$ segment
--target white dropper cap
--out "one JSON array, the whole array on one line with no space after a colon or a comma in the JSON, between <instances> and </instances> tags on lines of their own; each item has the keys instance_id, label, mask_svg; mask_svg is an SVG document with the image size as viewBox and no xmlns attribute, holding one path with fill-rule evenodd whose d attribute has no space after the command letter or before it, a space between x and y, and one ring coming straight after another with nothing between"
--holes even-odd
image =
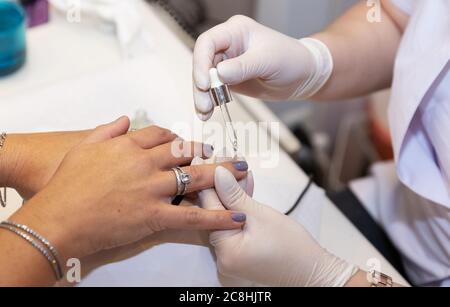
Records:
<instances>
[{"instance_id":1,"label":"white dropper cap","mask_svg":"<svg viewBox=\"0 0 450 307\"><path fill-rule=\"evenodd\" d=\"M218 72L216 68L211 68L209 71L211 86L211 88L217 88L223 86L224 84L220 79Z\"/></svg>"}]
</instances>

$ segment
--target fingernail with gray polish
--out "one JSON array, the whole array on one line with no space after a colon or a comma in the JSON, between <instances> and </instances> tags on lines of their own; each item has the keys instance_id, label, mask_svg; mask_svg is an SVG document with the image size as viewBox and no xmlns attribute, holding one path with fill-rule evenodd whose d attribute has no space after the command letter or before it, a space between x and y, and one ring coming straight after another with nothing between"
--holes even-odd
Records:
<instances>
[{"instance_id":1,"label":"fingernail with gray polish","mask_svg":"<svg viewBox=\"0 0 450 307\"><path fill-rule=\"evenodd\" d=\"M241 223L246 221L246 214L242 213L233 213L231 217L232 217L232 220L236 222Z\"/></svg>"},{"instance_id":2,"label":"fingernail with gray polish","mask_svg":"<svg viewBox=\"0 0 450 307\"><path fill-rule=\"evenodd\" d=\"M203 147L203 152L206 157L208 157L208 158L213 156L214 152L214 148L213 146L208 144L204 144Z\"/></svg>"},{"instance_id":3,"label":"fingernail with gray polish","mask_svg":"<svg viewBox=\"0 0 450 307\"><path fill-rule=\"evenodd\" d=\"M238 162L233 162L233 165L236 170L241 171L243 172L248 170L248 163L244 161L236 161Z\"/></svg>"}]
</instances>

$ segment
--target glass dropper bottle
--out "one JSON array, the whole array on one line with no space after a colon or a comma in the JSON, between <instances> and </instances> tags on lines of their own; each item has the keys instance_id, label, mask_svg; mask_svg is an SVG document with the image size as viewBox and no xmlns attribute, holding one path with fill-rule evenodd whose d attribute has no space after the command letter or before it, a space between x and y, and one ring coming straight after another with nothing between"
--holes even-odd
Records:
<instances>
[{"instance_id":1,"label":"glass dropper bottle","mask_svg":"<svg viewBox=\"0 0 450 307\"><path fill-rule=\"evenodd\" d=\"M234 154L234 158L236 158L238 154L238 142L237 135L227 104L228 103L233 101L231 94L227 85L222 82L219 76L216 67L209 70L211 84L210 93L211 98L217 108L217 105L220 109L226 130L227 135L233 147Z\"/></svg>"}]
</instances>

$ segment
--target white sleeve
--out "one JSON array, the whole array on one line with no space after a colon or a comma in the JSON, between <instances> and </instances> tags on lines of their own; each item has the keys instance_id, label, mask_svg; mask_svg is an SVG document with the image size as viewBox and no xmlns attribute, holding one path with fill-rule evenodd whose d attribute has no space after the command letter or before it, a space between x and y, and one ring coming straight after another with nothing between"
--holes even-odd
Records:
<instances>
[{"instance_id":1,"label":"white sleeve","mask_svg":"<svg viewBox=\"0 0 450 307\"><path fill-rule=\"evenodd\" d=\"M392 3L407 14L410 15L412 14L415 4L415 2L418 0L391 0Z\"/></svg>"}]
</instances>

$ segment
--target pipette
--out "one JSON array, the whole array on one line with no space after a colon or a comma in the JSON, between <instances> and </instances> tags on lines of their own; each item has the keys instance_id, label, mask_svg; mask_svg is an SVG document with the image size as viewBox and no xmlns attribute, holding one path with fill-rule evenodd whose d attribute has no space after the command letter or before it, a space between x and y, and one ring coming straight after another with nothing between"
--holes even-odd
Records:
<instances>
[{"instance_id":1,"label":"pipette","mask_svg":"<svg viewBox=\"0 0 450 307\"><path fill-rule=\"evenodd\" d=\"M220 109L226 130L227 135L233 147L234 154L234 158L236 158L238 154L238 142L237 135L227 104L228 103L233 101L231 94L227 85L222 82L219 76L216 68L212 68L209 72L211 81L210 96L216 107L218 106Z\"/></svg>"}]
</instances>

